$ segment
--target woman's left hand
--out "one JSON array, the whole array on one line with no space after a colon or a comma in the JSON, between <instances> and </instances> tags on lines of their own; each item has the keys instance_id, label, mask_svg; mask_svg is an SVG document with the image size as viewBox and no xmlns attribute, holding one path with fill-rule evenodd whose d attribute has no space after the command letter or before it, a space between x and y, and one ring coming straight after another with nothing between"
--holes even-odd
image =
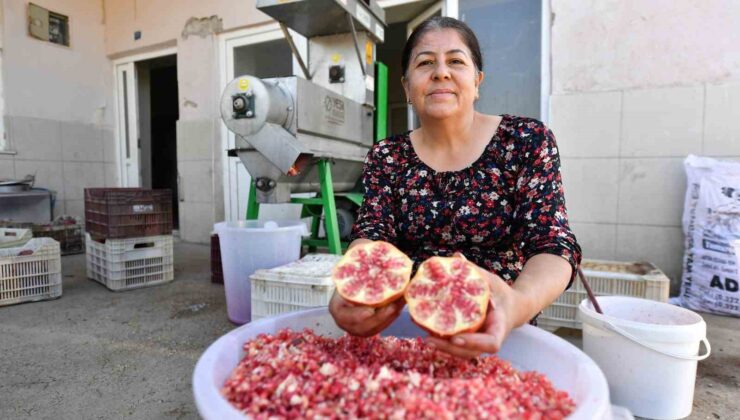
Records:
<instances>
[{"instance_id":1,"label":"woman's left hand","mask_svg":"<svg viewBox=\"0 0 740 420\"><path fill-rule=\"evenodd\" d=\"M517 311L520 299L519 293L498 276L482 268L478 267L488 282L490 289L491 297L486 318L480 330L475 333L465 333L456 335L448 339L444 339L431 336L426 339L427 343L444 352L464 358L474 358L483 353L494 353L498 352L511 330L517 326ZM464 258L461 254L455 254L455 257Z\"/></svg>"}]
</instances>

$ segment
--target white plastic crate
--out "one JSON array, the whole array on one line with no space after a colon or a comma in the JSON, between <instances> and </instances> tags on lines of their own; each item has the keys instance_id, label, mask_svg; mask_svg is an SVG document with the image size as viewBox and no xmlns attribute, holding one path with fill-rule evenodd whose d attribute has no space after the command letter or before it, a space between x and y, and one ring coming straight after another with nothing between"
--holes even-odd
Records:
<instances>
[{"instance_id":1,"label":"white plastic crate","mask_svg":"<svg viewBox=\"0 0 740 420\"><path fill-rule=\"evenodd\" d=\"M10 228L0 228L0 248L12 248L21 247L27 243L32 237L32 232L30 229L20 228L22 229Z\"/></svg>"},{"instance_id":2,"label":"white plastic crate","mask_svg":"<svg viewBox=\"0 0 740 420\"><path fill-rule=\"evenodd\" d=\"M87 233L86 238L87 266L87 276L114 291L120 291L163 284L172 281L174 277L173 240L172 235L166 235L121 239L107 239L105 243L93 241Z\"/></svg>"},{"instance_id":3,"label":"white plastic crate","mask_svg":"<svg viewBox=\"0 0 740 420\"><path fill-rule=\"evenodd\" d=\"M342 256L326 254L310 254L297 261L277 268L257 270L250 278L251 286L251 316L252 320L313 307L327 306L334 290L334 285L331 279L331 271Z\"/></svg>"},{"instance_id":4,"label":"white plastic crate","mask_svg":"<svg viewBox=\"0 0 740 420\"><path fill-rule=\"evenodd\" d=\"M669 278L651 263L620 262L600 260L583 260L581 267L583 273L593 292L597 296L626 296L642 298L664 302L668 302L670 282ZM582 300L588 297L587 293L578 275L570 289L566 291L551 305L544 309L538 320L538 326L548 330L553 330L562 327L581 329L581 323L577 318L578 306Z\"/></svg>"},{"instance_id":5,"label":"white plastic crate","mask_svg":"<svg viewBox=\"0 0 740 420\"><path fill-rule=\"evenodd\" d=\"M49 238L36 238L30 240L20 247L0 249L0 306L59 298L62 294L61 256L59 242Z\"/></svg>"}]
</instances>

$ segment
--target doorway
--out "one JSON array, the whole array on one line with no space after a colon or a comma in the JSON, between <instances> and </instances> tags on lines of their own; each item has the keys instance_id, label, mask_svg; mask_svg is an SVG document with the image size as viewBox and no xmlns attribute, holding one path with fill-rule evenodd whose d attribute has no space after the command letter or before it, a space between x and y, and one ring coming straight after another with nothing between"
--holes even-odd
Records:
<instances>
[{"instance_id":1,"label":"doorway","mask_svg":"<svg viewBox=\"0 0 740 420\"><path fill-rule=\"evenodd\" d=\"M179 115L177 72L177 62L175 54L136 62L136 70L138 82L141 187L172 190L172 204L174 228L179 229L178 183L177 160L176 125Z\"/></svg>"},{"instance_id":2,"label":"doorway","mask_svg":"<svg viewBox=\"0 0 740 420\"><path fill-rule=\"evenodd\" d=\"M172 190L173 225L176 230L179 226L179 213L177 180L176 123L179 117L179 107L177 77L177 61L174 48L157 53L125 58L115 62L116 89L115 93L117 106L116 123L116 135L119 152L119 164L122 187L165 188Z\"/></svg>"}]
</instances>

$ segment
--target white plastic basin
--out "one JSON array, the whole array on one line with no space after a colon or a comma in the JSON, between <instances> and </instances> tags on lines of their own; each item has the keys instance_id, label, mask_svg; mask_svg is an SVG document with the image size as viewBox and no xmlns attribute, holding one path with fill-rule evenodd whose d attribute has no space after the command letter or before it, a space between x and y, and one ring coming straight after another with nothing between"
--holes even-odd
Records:
<instances>
[{"instance_id":1,"label":"white plastic basin","mask_svg":"<svg viewBox=\"0 0 740 420\"><path fill-rule=\"evenodd\" d=\"M572 420L609 420L613 418L609 398L609 390L605 377L594 362L580 350L561 338L532 326L526 325L512 331L498 355L520 370L534 370L546 375L557 388L567 391L576 404L576 410L568 417ZM244 356L242 349L243 343L261 333L272 333L289 327L295 330L309 328L325 336L340 337L343 333L335 324L327 308L316 308L262 319L240 327L226 334L213 343L200 358L196 365L193 377L193 388L196 405L201 416L207 420L243 419L247 417L237 410L219 393L226 379ZM414 325L405 311L383 334L404 337L423 336L427 334ZM629 414L622 412L618 418L632 418Z\"/></svg>"}]
</instances>

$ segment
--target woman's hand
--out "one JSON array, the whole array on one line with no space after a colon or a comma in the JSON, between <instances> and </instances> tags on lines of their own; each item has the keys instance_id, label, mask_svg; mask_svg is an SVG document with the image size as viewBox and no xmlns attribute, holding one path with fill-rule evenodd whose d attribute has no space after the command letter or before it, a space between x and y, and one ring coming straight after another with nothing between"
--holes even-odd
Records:
<instances>
[{"instance_id":1,"label":"woman's hand","mask_svg":"<svg viewBox=\"0 0 740 420\"><path fill-rule=\"evenodd\" d=\"M338 326L350 334L355 336L368 337L379 333L391 324L399 315L405 304L404 298L400 298L383 307L377 308L353 304L344 299L335 291L329 304L329 311Z\"/></svg>"},{"instance_id":2,"label":"woman's hand","mask_svg":"<svg viewBox=\"0 0 740 420\"><path fill-rule=\"evenodd\" d=\"M494 353L498 352L511 330L519 325L518 321L521 298L520 293L511 287L498 276L484 269L478 267L489 285L491 296L486 318L483 325L477 333L467 333L459 334L448 339L444 339L431 336L427 338L427 343L443 351L456 356L467 358L476 357L483 353ZM464 258L461 253L454 256Z\"/></svg>"}]
</instances>

